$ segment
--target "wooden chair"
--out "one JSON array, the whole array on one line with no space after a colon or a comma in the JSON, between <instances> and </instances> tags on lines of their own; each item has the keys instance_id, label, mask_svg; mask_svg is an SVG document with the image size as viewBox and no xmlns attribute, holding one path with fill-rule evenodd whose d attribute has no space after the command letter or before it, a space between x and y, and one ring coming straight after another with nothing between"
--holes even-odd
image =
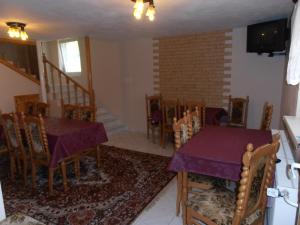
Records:
<instances>
[{"instance_id":1,"label":"wooden chair","mask_svg":"<svg viewBox=\"0 0 300 225\"><path fill-rule=\"evenodd\" d=\"M159 130L160 138L161 143L162 141L162 97L161 95L157 95L149 96L147 94L145 95L146 109L147 137L149 140L150 131L151 129L151 131L153 142L155 142L155 129L157 129Z\"/></svg>"},{"instance_id":2,"label":"wooden chair","mask_svg":"<svg viewBox=\"0 0 300 225\"><path fill-rule=\"evenodd\" d=\"M32 101L28 101L24 103L25 107L24 113L27 115L36 115L36 102Z\"/></svg>"},{"instance_id":3,"label":"wooden chair","mask_svg":"<svg viewBox=\"0 0 300 225\"><path fill-rule=\"evenodd\" d=\"M42 117L49 117L49 105L47 103L41 102L37 102L36 105L36 110L35 115L40 115L41 113Z\"/></svg>"},{"instance_id":4,"label":"wooden chair","mask_svg":"<svg viewBox=\"0 0 300 225\"><path fill-rule=\"evenodd\" d=\"M95 122L96 120L96 108L92 106L82 106L80 107L79 108L79 119L82 120L90 122Z\"/></svg>"},{"instance_id":5,"label":"wooden chair","mask_svg":"<svg viewBox=\"0 0 300 225\"><path fill-rule=\"evenodd\" d=\"M201 118L202 120L201 111L198 110L198 106L196 106L194 111L190 112L191 111L187 110L188 126L189 130L189 136L190 138L194 135L199 132L202 127Z\"/></svg>"},{"instance_id":6,"label":"wooden chair","mask_svg":"<svg viewBox=\"0 0 300 225\"><path fill-rule=\"evenodd\" d=\"M260 129L263 130L270 130L270 126L272 118L273 109L273 105L268 103L267 101L264 105L263 111L261 124Z\"/></svg>"},{"instance_id":7,"label":"wooden chair","mask_svg":"<svg viewBox=\"0 0 300 225\"><path fill-rule=\"evenodd\" d=\"M230 94L229 99L229 104L228 108L229 120L228 125L232 127L247 127L247 117L248 111L249 97L248 95L245 99L243 98L232 98Z\"/></svg>"},{"instance_id":8,"label":"wooden chair","mask_svg":"<svg viewBox=\"0 0 300 225\"><path fill-rule=\"evenodd\" d=\"M36 188L36 167L41 166L48 167L48 181L49 193L52 194L53 192L53 177L54 171L58 168L51 168L50 165L51 159L51 155L49 149L47 137L43 119L41 115L37 116L39 117L29 116L25 117L23 113L22 117L24 121L24 124L26 136L29 146L31 163L32 169L32 182L33 188ZM66 164L68 162L74 162L75 172L77 178L78 178L79 168L79 156L72 156L65 159L59 163L61 168L63 179L64 190L67 191L67 185Z\"/></svg>"},{"instance_id":9,"label":"wooden chair","mask_svg":"<svg viewBox=\"0 0 300 225\"><path fill-rule=\"evenodd\" d=\"M71 119L79 119L79 110L80 106L76 105L67 104L63 104L62 111L62 118Z\"/></svg>"},{"instance_id":10,"label":"wooden chair","mask_svg":"<svg viewBox=\"0 0 300 225\"><path fill-rule=\"evenodd\" d=\"M12 114L2 114L1 117L1 123L4 131L5 137L6 142L9 153L10 159L10 164L11 176L12 180L15 180L15 176L18 168L19 173L23 173L22 174L25 186L27 182L28 162L29 156L25 149L23 145L20 128L18 118L14 113Z\"/></svg>"},{"instance_id":11,"label":"wooden chair","mask_svg":"<svg viewBox=\"0 0 300 225\"><path fill-rule=\"evenodd\" d=\"M180 148L192 138L192 121L191 117L194 116L199 116L197 111L194 112L189 114L184 112L182 118L177 121L176 117L173 120L173 126L175 141L175 147L176 151ZM190 172L188 179L188 187L191 188L197 187L195 188L209 189L213 187L215 185L221 184L222 183L221 179L216 178L208 176L191 173ZM177 188L176 211L176 215L179 215L181 202L182 202L182 172L178 172L177 177Z\"/></svg>"},{"instance_id":12,"label":"wooden chair","mask_svg":"<svg viewBox=\"0 0 300 225\"><path fill-rule=\"evenodd\" d=\"M176 117L177 119L178 111L178 101L176 100L163 100L162 103L162 118L163 116L162 125L162 135L161 144L164 148L165 146L167 134L168 135L170 134L173 135L173 118Z\"/></svg>"},{"instance_id":13,"label":"wooden chair","mask_svg":"<svg viewBox=\"0 0 300 225\"><path fill-rule=\"evenodd\" d=\"M40 98L39 94L31 94L27 95L22 95L14 96L15 106L16 111L17 113L26 112L26 103L29 102L38 102Z\"/></svg>"},{"instance_id":14,"label":"wooden chair","mask_svg":"<svg viewBox=\"0 0 300 225\"><path fill-rule=\"evenodd\" d=\"M205 116L206 106L204 102L194 101L186 101L185 104L185 111L187 111L191 112L196 110L196 106L198 109L198 113L200 116L200 125L201 127L205 127Z\"/></svg>"},{"instance_id":15,"label":"wooden chair","mask_svg":"<svg viewBox=\"0 0 300 225\"><path fill-rule=\"evenodd\" d=\"M268 144L258 147L255 151L252 144L248 144L242 160L243 164L240 183L238 193L231 192L222 187L216 187L209 190L194 189L188 192L187 181L187 173L184 173L183 180L184 214L186 214L186 218L184 218L184 224L191 225L199 225L201 222L210 225L230 224L237 225L263 224L264 220L265 210L267 202L267 189L272 183L275 167L276 153L279 147L279 138L275 138L272 144Z\"/></svg>"},{"instance_id":16,"label":"wooden chair","mask_svg":"<svg viewBox=\"0 0 300 225\"><path fill-rule=\"evenodd\" d=\"M185 112L184 114L183 112L183 118L182 118L177 121L177 119L178 118L174 117L173 122L173 128L175 140L175 147L177 151L181 146L187 142L189 138L188 129L188 119ZM182 196L182 174L179 172L177 176L177 192L176 209L176 213L178 216L180 211L180 207Z\"/></svg>"}]
</instances>

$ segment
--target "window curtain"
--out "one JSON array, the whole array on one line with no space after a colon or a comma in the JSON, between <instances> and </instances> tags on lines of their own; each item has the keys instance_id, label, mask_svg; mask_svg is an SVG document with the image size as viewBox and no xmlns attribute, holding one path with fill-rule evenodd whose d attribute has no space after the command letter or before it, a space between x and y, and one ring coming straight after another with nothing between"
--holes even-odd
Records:
<instances>
[{"instance_id":1,"label":"window curtain","mask_svg":"<svg viewBox=\"0 0 300 225\"><path fill-rule=\"evenodd\" d=\"M63 55L63 51L67 50L66 49L66 45L65 44L61 44L65 42L58 41L59 57L60 69L65 72L66 72L64 61L65 63L65 60Z\"/></svg>"},{"instance_id":2,"label":"window curtain","mask_svg":"<svg viewBox=\"0 0 300 225\"><path fill-rule=\"evenodd\" d=\"M300 14L299 3L296 3L295 6L292 17L291 26L291 41L289 57L288 65L287 70L287 83L292 85L296 85L299 84L300 80Z\"/></svg>"}]
</instances>

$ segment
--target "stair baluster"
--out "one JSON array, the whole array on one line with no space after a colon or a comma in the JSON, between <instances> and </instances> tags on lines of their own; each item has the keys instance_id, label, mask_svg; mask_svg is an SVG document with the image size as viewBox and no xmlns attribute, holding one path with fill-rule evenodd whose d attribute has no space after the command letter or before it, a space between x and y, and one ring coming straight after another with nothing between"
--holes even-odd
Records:
<instances>
[{"instance_id":1,"label":"stair baluster","mask_svg":"<svg viewBox=\"0 0 300 225\"><path fill-rule=\"evenodd\" d=\"M61 70L47 59L45 55L43 55L44 71L47 89L48 94L50 92L48 76L47 72L48 66L50 69L50 82L52 87L51 91L54 92L50 94L52 94L54 99L56 99L57 95L60 95L61 102L68 102L68 104L72 104L71 99L71 88L73 88L75 96L74 95L75 99L74 101L76 105L80 104L85 106L88 105L95 106L94 90L89 90L84 87L76 81L70 77ZM63 79L64 78L67 90L67 101L64 100ZM56 90L55 85L59 85L59 90ZM82 101L80 102L78 97L82 97ZM57 73L57 78L53 75L56 75L55 72ZM86 99L87 96L88 102ZM72 87L69 86L72 85ZM59 93L56 92L59 91Z\"/></svg>"}]
</instances>

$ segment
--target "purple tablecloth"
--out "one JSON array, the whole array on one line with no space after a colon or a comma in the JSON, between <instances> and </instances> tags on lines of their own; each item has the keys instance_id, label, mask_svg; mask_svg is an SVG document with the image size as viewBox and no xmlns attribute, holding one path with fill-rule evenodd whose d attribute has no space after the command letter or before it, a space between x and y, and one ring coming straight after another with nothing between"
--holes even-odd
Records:
<instances>
[{"instance_id":1,"label":"purple tablecloth","mask_svg":"<svg viewBox=\"0 0 300 225\"><path fill-rule=\"evenodd\" d=\"M66 157L77 153L83 150L94 147L98 145L107 141L107 137L106 132L102 123L94 122L87 122L78 120L74 120L55 118L48 118L44 120L45 122L45 126L48 139L49 147L52 156L50 166L52 168L56 167L61 160Z\"/></svg>"},{"instance_id":2,"label":"purple tablecloth","mask_svg":"<svg viewBox=\"0 0 300 225\"><path fill-rule=\"evenodd\" d=\"M237 181L239 180L242 166L242 157L248 143L252 143L255 148L268 143L272 143L272 136L271 131L265 131L250 129L239 128L221 127L214 126L216 127L207 127L203 129L177 151L174 155L169 167L170 170L178 172L179 171L186 171L191 172Z\"/></svg>"}]
</instances>

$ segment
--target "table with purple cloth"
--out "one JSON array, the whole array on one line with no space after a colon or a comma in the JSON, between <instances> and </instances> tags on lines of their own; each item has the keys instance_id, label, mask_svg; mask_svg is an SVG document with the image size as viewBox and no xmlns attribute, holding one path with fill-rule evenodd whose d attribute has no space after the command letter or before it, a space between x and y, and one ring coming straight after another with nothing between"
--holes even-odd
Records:
<instances>
[{"instance_id":1,"label":"table with purple cloth","mask_svg":"<svg viewBox=\"0 0 300 225\"><path fill-rule=\"evenodd\" d=\"M252 129L209 126L202 129L175 153L169 166L169 170L177 172L183 171L184 172L191 172L235 181L239 181L242 167L242 157L248 143L252 143L255 148L268 143L272 143L272 136L271 131L265 131Z\"/></svg>"},{"instance_id":2,"label":"table with purple cloth","mask_svg":"<svg viewBox=\"0 0 300 225\"><path fill-rule=\"evenodd\" d=\"M89 122L78 120L73 120L57 118L45 118L44 120L49 146L50 151L52 156L50 166L51 168L55 168L61 160L62 160L66 157L76 154L84 150L95 147L98 145L107 141L107 137L105 129L102 123L96 122Z\"/></svg>"}]
</instances>

